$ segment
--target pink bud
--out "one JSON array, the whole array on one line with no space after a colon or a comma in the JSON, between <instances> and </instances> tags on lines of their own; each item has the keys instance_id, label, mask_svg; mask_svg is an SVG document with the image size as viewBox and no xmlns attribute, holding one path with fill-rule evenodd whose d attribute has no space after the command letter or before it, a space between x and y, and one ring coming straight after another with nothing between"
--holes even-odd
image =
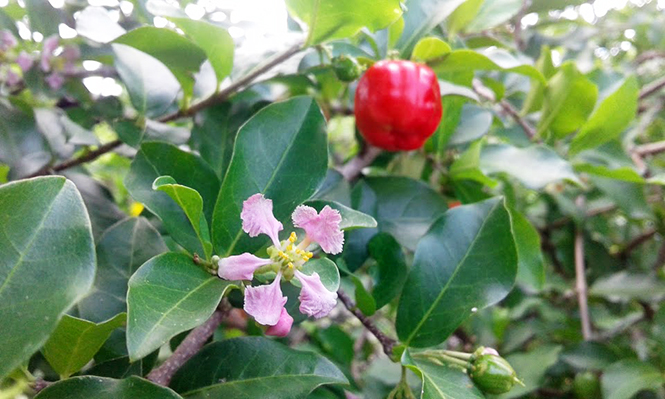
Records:
<instances>
[{"instance_id":1,"label":"pink bud","mask_svg":"<svg viewBox=\"0 0 665 399\"><path fill-rule=\"evenodd\" d=\"M270 326L264 334L272 336L283 337L287 336L291 329L294 320L288 313L285 308L283 308L278 322L274 326Z\"/></svg>"}]
</instances>

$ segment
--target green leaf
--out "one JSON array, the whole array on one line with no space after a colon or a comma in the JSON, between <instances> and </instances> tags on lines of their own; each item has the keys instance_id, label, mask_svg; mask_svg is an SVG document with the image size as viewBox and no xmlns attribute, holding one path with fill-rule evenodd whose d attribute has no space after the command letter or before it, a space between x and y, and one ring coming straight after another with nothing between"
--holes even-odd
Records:
<instances>
[{"instance_id":1,"label":"green leaf","mask_svg":"<svg viewBox=\"0 0 665 399\"><path fill-rule=\"evenodd\" d=\"M595 342L584 341L580 343L572 348L568 349L561 354L561 360L573 367L580 370L601 370L620 359L619 356L613 351L609 345Z\"/></svg>"},{"instance_id":2,"label":"green leaf","mask_svg":"<svg viewBox=\"0 0 665 399\"><path fill-rule=\"evenodd\" d=\"M586 149L594 148L618 138L631 121L635 118L639 93L639 88L636 76L631 76L626 79L615 91L603 100L574 138L571 144L570 153L574 154Z\"/></svg>"},{"instance_id":3,"label":"green leaf","mask_svg":"<svg viewBox=\"0 0 665 399\"><path fill-rule=\"evenodd\" d=\"M210 241L209 229L203 213L203 200L200 194L196 190L179 184L170 176L159 176L153 183L153 189L164 192L176 202L185 213L203 248L206 259L212 255L212 245Z\"/></svg>"},{"instance_id":4,"label":"green leaf","mask_svg":"<svg viewBox=\"0 0 665 399\"><path fill-rule=\"evenodd\" d=\"M5 376L16 367L27 359L44 344L57 325L61 315L80 299L91 287L95 272L95 254L90 222L81 197L74 184L63 177L43 177L9 183L0 187L0 293L0 320L4 321L0 332L0 378Z\"/></svg>"},{"instance_id":5,"label":"green leaf","mask_svg":"<svg viewBox=\"0 0 665 399\"><path fill-rule=\"evenodd\" d=\"M416 373L422 380L421 399L485 399L484 395L474 384L465 372L460 367L452 366L445 364L437 364L423 357L418 356L417 352L407 349L402 356L401 363Z\"/></svg>"},{"instance_id":6,"label":"green leaf","mask_svg":"<svg viewBox=\"0 0 665 399\"><path fill-rule=\"evenodd\" d=\"M573 62L567 62L562 65L557 73L550 78L545 89L542 110L542 115L538 127L538 135L542 137L547 131L551 131L555 138L562 138L580 128L587 120L594 108L598 93L598 87L580 72Z\"/></svg>"},{"instance_id":7,"label":"green leaf","mask_svg":"<svg viewBox=\"0 0 665 399\"><path fill-rule=\"evenodd\" d=\"M372 295L375 300L377 309L379 309L387 304L400 294L407 277L407 267L401 247L394 237L386 233L379 233L372 238L369 242L368 247L369 255L377 262L377 271L374 285L372 291Z\"/></svg>"},{"instance_id":8,"label":"green leaf","mask_svg":"<svg viewBox=\"0 0 665 399\"><path fill-rule=\"evenodd\" d=\"M319 274L322 284L330 291L335 292L338 290L340 283L340 276L338 268L334 262L327 258L318 258L309 261L304 264L301 270L302 273L310 276L315 272ZM294 279L290 282L297 287L301 287L300 282L296 279Z\"/></svg>"},{"instance_id":9,"label":"green leaf","mask_svg":"<svg viewBox=\"0 0 665 399\"><path fill-rule=\"evenodd\" d=\"M264 108L245 123L238 133L230 166L224 179L214 211L212 233L215 252L227 255L256 250L267 241L262 237L253 239L243 232L240 216L243 202L253 194L262 193L273 202L273 213L278 220L286 221L296 206L309 198L324 179L327 171L327 144L325 130L325 120L316 102L308 97L296 97L280 103L274 103Z\"/></svg>"},{"instance_id":10,"label":"green leaf","mask_svg":"<svg viewBox=\"0 0 665 399\"><path fill-rule=\"evenodd\" d=\"M632 182L610 179L602 177L594 177L590 176L589 180L601 191L630 217L638 219L654 218L653 211L647 202L645 192L645 188L644 184L632 183Z\"/></svg>"},{"instance_id":11,"label":"green leaf","mask_svg":"<svg viewBox=\"0 0 665 399\"><path fill-rule=\"evenodd\" d=\"M22 112L18 109L10 107L4 104L0 104L0 161L9 165L10 167L9 177L15 179L35 172L48 163L52 157L46 141L37 128L35 120L32 113L28 114Z\"/></svg>"},{"instance_id":12,"label":"green leaf","mask_svg":"<svg viewBox=\"0 0 665 399\"><path fill-rule=\"evenodd\" d=\"M206 53L199 47L181 35L170 29L144 26L130 31L119 37L113 42L130 46L151 56L163 63L173 74L180 84L187 97L191 97L194 85L194 74L200 70L201 64L206 60Z\"/></svg>"},{"instance_id":13,"label":"green leaf","mask_svg":"<svg viewBox=\"0 0 665 399\"><path fill-rule=\"evenodd\" d=\"M118 380L107 378L92 376L81 376L57 382L43 390L34 399L60 399L64 398L73 399L87 399L91 398L100 399L132 399L136 398L147 399L180 399L181 397L167 387L163 387L138 377L134 376L124 379Z\"/></svg>"},{"instance_id":14,"label":"green leaf","mask_svg":"<svg viewBox=\"0 0 665 399\"><path fill-rule=\"evenodd\" d=\"M601 380L601 385L604 399L629 399L634 397L639 391L646 390L656 390L660 388L665 381L661 372L655 367L648 363L634 359L625 359L613 364L604 370Z\"/></svg>"},{"instance_id":15,"label":"green leaf","mask_svg":"<svg viewBox=\"0 0 665 399\"><path fill-rule=\"evenodd\" d=\"M124 325L126 321L126 313L120 313L111 319L98 324L85 320L66 315L61 319L56 329L44 346L43 352L50 365L61 377L66 378L83 368L94 356L115 329Z\"/></svg>"},{"instance_id":16,"label":"green leaf","mask_svg":"<svg viewBox=\"0 0 665 399\"><path fill-rule=\"evenodd\" d=\"M403 2L406 10L403 16L404 22L404 27L401 35L395 47L400 50L402 58L408 58L419 39L432 31L436 26L440 24L466 0L407 0Z\"/></svg>"},{"instance_id":17,"label":"green leaf","mask_svg":"<svg viewBox=\"0 0 665 399\"><path fill-rule=\"evenodd\" d=\"M468 149L457 159L452 164L450 168L450 177L454 180L458 181L465 180L472 180L489 187L493 187L497 185L496 181L488 177L480 170L481 154L483 143L482 141L476 141L470 145Z\"/></svg>"},{"instance_id":18,"label":"green leaf","mask_svg":"<svg viewBox=\"0 0 665 399\"><path fill-rule=\"evenodd\" d=\"M420 40L416 45L411 55L411 59L420 62L427 62L428 60L435 59L451 52L451 46L439 38L433 37L427 37Z\"/></svg>"},{"instance_id":19,"label":"green leaf","mask_svg":"<svg viewBox=\"0 0 665 399\"><path fill-rule=\"evenodd\" d=\"M286 0L287 9L292 16L308 26L309 30L306 45L310 46L331 40L352 37L365 27L372 31L382 29L394 22L403 14L398 0Z\"/></svg>"},{"instance_id":20,"label":"green leaf","mask_svg":"<svg viewBox=\"0 0 665 399\"><path fill-rule=\"evenodd\" d=\"M506 22L516 15L522 6L523 0L485 0L472 21L468 24L464 30L467 32L478 32L490 29Z\"/></svg>"},{"instance_id":21,"label":"green leaf","mask_svg":"<svg viewBox=\"0 0 665 399\"><path fill-rule=\"evenodd\" d=\"M373 228L377 227L377 221L371 216L343 205L335 201L321 200L312 200L305 202L305 204L314 208L319 212L326 206L339 211L342 218L340 225L340 229L345 230L351 230L359 228Z\"/></svg>"},{"instance_id":22,"label":"green leaf","mask_svg":"<svg viewBox=\"0 0 665 399\"><path fill-rule=\"evenodd\" d=\"M508 72L512 72L528 76L544 83L545 79L541 73L532 66L517 59L505 50L496 48L490 48L481 52L463 49L459 50L455 50L443 57L429 64L438 75L443 73L482 70L494 70Z\"/></svg>"},{"instance_id":23,"label":"green leaf","mask_svg":"<svg viewBox=\"0 0 665 399\"><path fill-rule=\"evenodd\" d=\"M200 266L195 265L191 257L178 253L166 253L153 258L140 267L130 280L127 298L128 310L127 347L131 361L140 359L157 349L174 336L202 324L214 311L226 290L233 286L233 282L225 281L211 275Z\"/></svg>"},{"instance_id":24,"label":"green leaf","mask_svg":"<svg viewBox=\"0 0 665 399\"><path fill-rule=\"evenodd\" d=\"M59 33L58 27L61 19L59 12L47 1L39 0L25 0L25 5L30 23L30 30L34 32L40 32L45 37L46 37Z\"/></svg>"},{"instance_id":25,"label":"green leaf","mask_svg":"<svg viewBox=\"0 0 665 399\"><path fill-rule=\"evenodd\" d=\"M573 171L572 166L549 147L542 145L537 145L524 148L519 148L504 144L484 146L480 159L480 168L485 174L505 173L517 179L528 188L536 190L541 189L550 183L560 181L565 179L580 184L582 184Z\"/></svg>"},{"instance_id":26,"label":"green leaf","mask_svg":"<svg viewBox=\"0 0 665 399\"><path fill-rule=\"evenodd\" d=\"M418 243L413 264L399 302L396 324L396 329L401 342L409 346L422 347L437 345L442 342L476 309L481 309L497 302L507 295L514 284L518 262L514 239L511 232L510 217L503 199L493 198L476 204L456 207L447 212L433 224L429 231Z\"/></svg>"},{"instance_id":27,"label":"green leaf","mask_svg":"<svg viewBox=\"0 0 665 399\"><path fill-rule=\"evenodd\" d=\"M575 164L574 167L575 171L579 173L585 173L617 180L635 183L645 183L645 179L632 167L620 167L615 169L611 169L605 166L601 166L583 163L584 164Z\"/></svg>"},{"instance_id":28,"label":"green leaf","mask_svg":"<svg viewBox=\"0 0 665 399\"><path fill-rule=\"evenodd\" d=\"M523 381L524 386L516 385L507 393L497 397L501 399L508 399L521 397L530 392L537 390L542 384L546 371L558 361L559 355L562 347L553 345L543 345L527 353L515 353L505 357L516 372L518 377Z\"/></svg>"},{"instance_id":29,"label":"green leaf","mask_svg":"<svg viewBox=\"0 0 665 399\"><path fill-rule=\"evenodd\" d=\"M447 27L449 32L449 37L464 29L474 18L478 13L485 0L467 0L452 13L448 19Z\"/></svg>"},{"instance_id":30,"label":"green leaf","mask_svg":"<svg viewBox=\"0 0 665 399\"><path fill-rule=\"evenodd\" d=\"M541 290L545 283L545 267L541 249L541 244L540 235L525 216L521 213L512 208L509 208L511 219L511 223L517 251L518 259L518 265L517 282L533 289L537 290Z\"/></svg>"},{"instance_id":31,"label":"green leaf","mask_svg":"<svg viewBox=\"0 0 665 399\"><path fill-rule=\"evenodd\" d=\"M234 48L234 41L225 28L202 21L194 20L186 18L171 18L178 27L199 47L204 51L215 73L218 85L222 82L224 78L230 75L233 66Z\"/></svg>"},{"instance_id":32,"label":"green leaf","mask_svg":"<svg viewBox=\"0 0 665 399\"><path fill-rule=\"evenodd\" d=\"M655 276L646 274L639 274L622 271L622 272L606 275L596 280L588 291L590 295L603 297L613 301L627 301L635 299L647 302L653 302L665 297L665 283Z\"/></svg>"},{"instance_id":33,"label":"green leaf","mask_svg":"<svg viewBox=\"0 0 665 399\"><path fill-rule=\"evenodd\" d=\"M99 43L109 43L127 31L114 20L113 20L106 9L102 7L93 6L89 6L82 10L76 20L76 30L78 34L86 38Z\"/></svg>"},{"instance_id":34,"label":"green leaf","mask_svg":"<svg viewBox=\"0 0 665 399\"><path fill-rule=\"evenodd\" d=\"M219 190L219 181L214 171L202 159L195 155L184 151L170 144L157 142L144 142L135 157L124 182L127 189L134 199L144 204L147 208L164 222L164 226L174 240L191 253L202 255L207 253L196 231L188 219L185 212L167 193L153 190L152 186L155 179L161 176L170 176L183 186L189 187L199 193L203 201L203 212L206 220L210 221L217 194Z\"/></svg>"},{"instance_id":35,"label":"green leaf","mask_svg":"<svg viewBox=\"0 0 665 399\"><path fill-rule=\"evenodd\" d=\"M486 109L475 105L467 104L462 107L461 120L448 142L448 146L453 146L468 143L477 140L486 134L492 125L493 117L492 113Z\"/></svg>"},{"instance_id":36,"label":"green leaf","mask_svg":"<svg viewBox=\"0 0 665 399\"><path fill-rule=\"evenodd\" d=\"M546 84L544 82L533 80L529 91L522 107L522 114L525 115L540 110L543 104L543 101ZM542 46L540 56L536 62L535 66L543 75L547 79L551 78L556 72L556 68L553 63L552 58L552 52L548 46Z\"/></svg>"},{"instance_id":37,"label":"green leaf","mask_svg":"<svg viewBox=\"0 0 665 399\"><path fill-rule=\"evenodd\" d=\"M79 315L83 318L96 322L101 322L127 310L126 305L127 282L131 276L140 266L151 258L166 251L167 249L158 231L144 218L127 218L110 227L100 238L96 248L98 263L94 286L90 293L78 303Z\"/></svg>"},{"instance_id":38,"label":"green leaf","mask_svg":"<svg viewBox=\"0 0 665 399\"><path fill-rule=\"evenodd\" d=\"M177 79L166 66L151 56L130 46L119 44L112 44L116 70L127 88L132 104L139 113L150 118L155 118L163 115L168 111L175 100L180 90L180 85Z\"/></svg>"},{"instance_id":39,"label":"green leaf","mask_svg":"<svg viewBox=\"0 0 665 399\"><path fill-rule=\"evenodd\" d=\"M175 374L171 386L188 398L232 398L237 399L265 397L268 392L272 399L295 399L304 398L316 387L328 384L347 384L347 379L329 360L315 353L296 351L269 339L258 337L246 337L216 342L208 345L191 359Z\"/></svg>"}]
</instances>

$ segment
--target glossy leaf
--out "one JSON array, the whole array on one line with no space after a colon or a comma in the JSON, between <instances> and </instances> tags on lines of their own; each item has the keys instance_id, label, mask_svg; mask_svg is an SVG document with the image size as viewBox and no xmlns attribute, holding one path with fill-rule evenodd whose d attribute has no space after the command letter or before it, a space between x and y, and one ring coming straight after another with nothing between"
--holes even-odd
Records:
<instances>
[{"instance_id":1,"label":"glossy leaf","mask_svg":"<svg viewBox=\"0 0 665 399\"><path fill-rule=\"evenodd\" d=\"M484 146L480 159L480 169L487 174L500 173L506 173L517 179L529 189L541 189L550 183L565 180L582 184L573 171L572 166L551 149L543 145L532 146L525 148L519 148L504 144Z\"/></svg>"},{"instance_id":2,"label":"glossy leaf","mask_svg":"<svg viewBox=\"0 0 665 399\"><path fill-rule=\"evenodd\" d=\"M132 103L138 112L150 118L159 117L167 112L175 100L180 90L180 85L176 78L166 66L151 56L130 46L119 44L113 44L112 47L115 58L115 67L120 77L126 86Z\"/></svg>"},{"instance_id":3,"label":"glossy leaf","mask_svg":"<svg viewBox=\"0 0 665 399\"><path fill-rule=\"evenodd\" d=\"M511 223L517 251L518 259L518 265L517 282L533 289L539 290L542 289L545 283L545 268L544 261L541 250L541 244L540 235L525 216L514 209L510 208Z\"/></svg>"},{"instance_id":4,"label":"glossy leaf","mask_svg":"<svg viewBox=\"0 0 665 399\"><path fill-rule=\"evenodd\" d=\"M330 291L336 292L340 284L340 274L334 262L327 258L317 258L309 261L304 264L301 270L305 275L311 275L315 272L319 274L322 284ZM293 278L292 284L296 286L300 286L299 280Z\"/></svg>"},{"instance_id":5,"label":"glossy leaf","mask_svg":"<svg viewBox=\"0 0 665 399\"><path fill-rule=\"evenodd\" d=\"M74 184L63 177L43 177L10 183L0 186L0 292L0 318L3 322L3 327L0 331L0 377L6 375L41 347L55 328L62 314L81 298L91 287L95 272L95 254L90 222L81 197Z\"/></svg>"},{"instance_id":6,"label":"glossy leaf","mask_svg":"<svg viewBox=\"0 0 665 399\"><path fill-rule=\"evenodd\" d=\"M98 324L85 320L66 315L61 319L56 329L44 346L43 353L49 363L58 374L65 378L80 370L90 361L115 329L125 324L126 320L126 314L122 313L106 321Z\"/></svg>"},{"instance_id":7,"label":"glossy leaf","mask_svg":"<svg viewBox=\"0 0 665 399\"><path fill-rule=\"evenodd\" d=\"M102 399L133 399L137 398L146 399L180 399L181 397L168 388L160 386L138 377L130 377L126 379L118 380L107 378L92 376L81 376L57 382L43 390L34 399L59 399L63 398L74 399L87 399L91 398Z\"/></svg>"},{"instance_id":8,"label":"glossy leaf","mask_svg":"<svg viewBox=\"0 0 665 399\"><path fill-rule=\"evenodd\" d=\"M430 65L438 75L442 73L459 72L471 70L494 70L508 72L512 72L528 76L542 82L545 82L543 75L531 65L519 60L503 49L490 48L481 52L463 49L453 51L442 58L438 58L435 62L430 63Z\"/></svg>"},{"instance_id":9,"label":"glossy leaf","mask_svg":"<svg viewBox=\"0 0 665 399\"><path fill-rule=\"evenodd\" d=\"M433 37L427 37L418 41L411 55L411 59L418 62L425 62L432 59L435 59L451 52L451 46L439 38Z\"/></svg>"},{"instance_id":10,"label":"glossy leaf","mask_svg":"<svg viewBox=\"0 0 665 399\"><path fill-rule=\"evenodd\" d=\"M127 346L131 360L141 359L161 346L174 336L202 324L214 311L225 292L233 283L211 275L200 266L196 265L190 256L177 253L167 253L153 258L140 267L130 280L127 297L128 311Z\"/></svg>"},{"instance_id":11,"label":"glossy leaf","mask_svg":"<svg viewBox=\"0 0 665 399\"><path fill-rule=\"evenodd\" d=\"M509 293L515 281L518 262L514 239L512 235L509 214L502 199L494 198L476 204L457 207L448 211L434 223L428 232L420 241L416 250L415 257L400 299L397 316L396 327L400 341L409 346L422 347L437 345L445 340L472 312L472 308L481 309L499 301Z\"/></svg>"},{"instance_id":12,"label":"glossy leaf","mask_svg":"<svg viewBox=\"0 0 665 399\"><path fill-rule=\"evenodd\" d=\"M352 37L364 27L374 31L387 27L401 16L402 10L398 0L286 0L286 4L290 14L308 26L309 31L306 45L314 45L331 40Z\"/></svg>"},{"instance_id":13,"label":"glossy leaf","mask_svg":"<svg viewBox=\"0 0 665 399\"><path fill-rule=\"evenodd\" d=\"M379 309L387 304L400 294L407 277L407 265L405 261L403 252L398 242L390 235L386 233L379 233L370 240L368 246L369 255L376 260L377 266L377 271L374 285L372 291L372 295L376 302L376 308Z\"/></svg>"},{"instance_id":14,"label":"glossy leaf","mask_svg":"<svg viewBox=\"0 0 665 399\"><path fill-rule=\"evenodd\" d=\"M466 0L408 0L404 2L406 10L403 16L404 22L404 26L400 37L395 46L400 50L403 57L408 57L418 40L431 32L433 28L440 24Z\"/></svg>"},{"instance_id":15,"label":"glossy leaf","mask_svg":"<svg viewBox=\"0 0 665 399\"><path fill-rule=\"evenodd\" d=\"M484 174L480 169L481 155L483 141L478 141L471 144L468 149L457 158L450 167L450 175L452 179L456 181L471 180L492 188L498 183Z\"/></svg>"},{"instance_id":16,"label":"glossy leaf","mask_svg":"<svg viewBox=\"0 0 665 399\"><path fill-rule=\"evenodd\" d=\"M164 192L176 202L185 213L203 248L206 259L210 257L212 250L212 245L210 242L209 229L203 213L203 200L200 194L196 190L179 184L170 176L159 176L153 183L153 189L159 191Z\"/></svg>"},{"instance_id":17,"label":"glossy leaf","mask_svg":"<svg viewBox=\"0 0 665 399\"><path fill-rule=\"evenodd\" d=\"M99 323L127 310L126 303L127 284L131 276L140 266L151 258L166 251L167 249L158 231L144 218L127 218L110 227L100 238L96 248L98 263L94 286L90 293L78 303L79 314L82 318Z\"/></svg>"},{"instance_id":18,"label":"glossy leaf","mask_svg":"<svg viewBox=\"0 0 665 399\"><path fill-rule=\"evenodd\" d=\"M243 232L240 216L243 202L253 194L262 193L273 202L273 210L275 217L283 222L287 221L295 207L310 197L325 177L327 169L327 145L325 131L325 120L314 100L307 97L296 97L283 102L272 104L261 110L245 123L238 133L230 166L224 179L214 211L212 232L215 251L221 256L255 250L267 241L265 237L251 238Z\"/></svg>"},{"instance_id":19,"label":"glossy leaf","mask_svg":"<svg viewBox=\"0 0 665 399\"><path fill-rule=\"evenodd\" d=\"M304 398L316 387L327 384L347 384L346 378L330 361L315 353L296 351L269 339L258 337L246 337L216 342L208 345L185 364L174 376L171 386L187 398L195 398L226 397L239 399L264 397L268 392L273 399L293 399Z\"/></svg>"},{"instance_id":20,"label":"glossy leaf","mask_svg":"<svg viewBox=\"0 0 665 399\"><path fill-rule=\"evenodd\" d=\"M655 367L645 362L634 359L625 359L611 365L605 369L601 378L601 385L604 399L630 399L641 390L656 390L660 388L665 381L661 372Z\"/></svg>"},{"instance_id":21,"label":"glossy leaf","mask_svg":"<svg viewBox=\"0 0 665 399\"><path fill-rule=\"evenodd\" d=\"M636 77L632 76L624 81L615 91L604 99L582 127L572 141L570 149L571 154L579 152L586 149L593 148L613 140L617 138L635 117L637 109L637 104L639 92L639 87Z\"/></svg>"},{"instance_id":22,"label":"glossy leaf","mask_svg":"<svg viewBox=\"0 0 665 399\"><path fill-rule=\"evenodd\" d=\"M462 109L461 120L455 131L449 140L448 145L458 145L467 143L478 139L485 135L489 130L493 120L493 116L491 112L483 108L470 104L466 104Z\"/></svg>"},{"instance_id":23,"label":"glossy leaf","mask_svg":"<svg viewBox=\"0 0 665 399\"><path fill-rule=\"evenodd\" d=\"M305 204L314 208L319 212L326 206L339 211L342 218L340 225L340 229L345 230L352 230L358 228L373 228L377 227L377 221L371 216L348 207L334 201L320 200L312 200L305 202Z\"/></svg>"},{"instance_id":24,"label":"glossy leaf","mask_svg":"<svg viewBox=\"0 0 665 399\"><path fill-rule=\"evenodd\" d=\"M417 352L407 349L402 356L401 363L410 369L422 379L421 399L485 399L484 395L474 384L462 368L445 364L437 364L423 357L419 357Z\"/></svg>"},{"instance_id":25,"label":"glossy leaf","mask_svg":"<svg viewBox=\"0 0 665 399\"><path fill-rule=\"evenodd\" d=\"M161 176L170 176L180 184L197 191L203 199L203 212L206 220L211 220L212 212L219 188L219 181L214 171L201 159L195 155L181 150L171 144L156 142L145 142L136 155L124 183L132 197L143 204L163 221L165 227L173 239L190 252L204 255L206 251L189 221L186 214L178 204L164 192L152 190L154 180Z\"/></svg>"},{"instance_id":26,"label":"glossy leaf","mask_svg":"<svg viewBox=\"0 0 665 399\"><path fill-rule=\"evenodd\" d=\"M9 177L14 179L26 176L38 170L50 161L51 155L47 142L37 129L36 123L32 114L25 113L18 109L4 104L0 104L0 139L0 161L10 166Z\"/></svg>"}]
</instances>

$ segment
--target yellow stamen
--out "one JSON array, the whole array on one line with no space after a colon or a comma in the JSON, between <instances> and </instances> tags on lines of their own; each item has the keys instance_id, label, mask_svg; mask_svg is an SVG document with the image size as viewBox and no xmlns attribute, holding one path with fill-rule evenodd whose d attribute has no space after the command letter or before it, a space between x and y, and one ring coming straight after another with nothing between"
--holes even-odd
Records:
<instances>
[{"instance_id":1,"label":"yellow stamen","mask_svg":"<svg viewBox=\"0 0 665 399\"><path fill-rule=\"evenodd\" d=\"M306 254L308 258L312 258L313 257L313 253L311 252L307 252Z\"/></svg>"},{"instance_id":2,"label":"yellow stamen","mask_svg":"<svg viewBox=\"0 0 665 399\"><path fill-rule=\"evenodd\" d=\"M293 263L291 262L289 262L288 265L289 268L293 269L294 267Z\"/></svg>"},{"instance_id":3,"label":"yellow stamen","mask_svg":"<svg viewBox=\"0 0 665 399\"><path fill-rule=\"evenodd\" d=\"M292 251L293 249L293 244L289 244L286 249L288 251Z\"/></svg>"},{"instance_id":4,"label":"yellow stamen","mask_svg":"<svg viewBox=\"0 0 665 399\"><path fill-rule=\"evenodd\" d=\"M295 232L292 232L289 238L289 240L291 243L295 243L296 239L297 241L297 236Z\"/></svg>"}]
</instances>

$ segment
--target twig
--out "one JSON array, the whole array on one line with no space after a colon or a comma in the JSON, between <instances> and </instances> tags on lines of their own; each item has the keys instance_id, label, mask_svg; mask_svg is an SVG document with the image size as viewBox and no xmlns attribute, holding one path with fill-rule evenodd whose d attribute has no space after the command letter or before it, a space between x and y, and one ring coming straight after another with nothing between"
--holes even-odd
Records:
<instances>
[{"instance_id":1,"label":"twig","mask_svg":"<svg viewBox=\"0 0 665 399\"><path fill-rule=\"evenodd\" d=\"M347 181L354 181L361 173L362 169L368 166L381 154L382 150L376 147L369 145L365 145L356 156L349 161L341 168L340 172Z\"/></svg>"},{"instance_id":2,"label":"twig","mask_svg":"<svg viewBox=\"0 0 665 399\"><path fill-rule=\"evenodd\" d=\"M382 345L384 353L390 358L393 356L393 348L396 344L396 341L388 337L375 326L373 322L362 313L355 305L348 295L341 290L338 290L337 293L340 300L349 311L357 317L360 321L378 340Z\"/></svg>"},{"instance_id":3,"label":"twig","mask_svg":"<svg viewBox=\"0 0 665 399\"><path fill-rule=\"evenodd\" d=\"M631 240L621 251L616 254L616 257L624 259L628 257L632 251L633 251L643 244L656 235L657 231L654 229L650 229Z\"/></svg>"},{"instance_id":4,"label":"twig","mask_svg":"<svg viewBox=\"0 0 665 399\"><path fill-rule=\"evenodd\" d=\"M638 154L639 156L652 155L658 154L664 152L665 152L665 140L656 142L640 145L633 148L632 152Z\"/></svg>"},{"instance_id":5,"label":"twig","mask_svg":"<svg viewBox=\"0 0 665 399\"><path fill-rule=\"evenodd\" d=\"M639 100L642 100L658 92L665 87L665 75L659 79L652 82L641 90L639 96Z\"/></svg>"},{"instance_id":6,"label":"twig","mask_svg":"<svg viewBox=\"0 0 665 399\"><path fill-rule=\"evenodd\" d=\"M519 51L524 51L526 47L526 43L522 36L522 32L521 21L527 11L530 4L530 0L523 0L522 5L520 9L515 17L514 27L514 31L513 35L516 46Z\"/></svg>"},{"instance_id":7,"label":"twig","mask_svg":"<svg viewBox=\"0 0 665 399\"><path fill-rule=\"evenodd\" d=\"M582 334L585 341L591 340L591 326L587 298L587 286L585 273L584 254L584 239L582 226L577 226L576 229L574 245L575 270L576 278L576 291L578 300L582 329ZM584 205L584 196L579 196L576 201L577 206L581 209Z\"/></svg>"},{"instance_id":8,"label":"twig","mask_svg":"<svg viewBox=\"0 0 665 399\"><path fill-rule=\"evenodd\" d=\"M203 347L205 343L213 334L216 329L220 325L231 308L227 301L223 301L220 306L206 322L192 330L167 360L157 368L152 370L145 378L159 385L168 386L174 374L193 356Z\"/></svg>"},{"instance_id":9,"label":"twig","mask_svg":"<svg viewBox=\"0 0 665 399\"><path fill-rule=\"evenodd\" d=\"M506 100L502 100L498 102L499 107L515 121L522 128L529 139L533 139L536 135L535 129L531 126L522 118L517 110ZM493 92L488 88L482 84L480 80L474 78L472 83L473 89L479 96L490 102L496 102L496 98Z\"/></svg>"},{"instance_id":10,"label":"twig","mask_svg":"<svg viewBox=\"0 0 665 399\"><path fill-rule=\"evenodd\" d=\"M96 150L90 151L81 156L64 161L51 167L46 166L26 177L29 178L49 174L71 168L93 160L106 153L111 151L121 145L123 141L115 140L97 148Z\"/></svg>"},{"instance_id":11,"label":"twig","mask_svg":"<svg viewBox=\"0 0 665 399\"><path fill-rule=\"evenodd\" d=\"M661 58L665 58L665 52L655 50L651 50L643 53L639 55L634 59L637 64L641 64L647 61L654 59Z\"/></svg>"}]
</instances>

